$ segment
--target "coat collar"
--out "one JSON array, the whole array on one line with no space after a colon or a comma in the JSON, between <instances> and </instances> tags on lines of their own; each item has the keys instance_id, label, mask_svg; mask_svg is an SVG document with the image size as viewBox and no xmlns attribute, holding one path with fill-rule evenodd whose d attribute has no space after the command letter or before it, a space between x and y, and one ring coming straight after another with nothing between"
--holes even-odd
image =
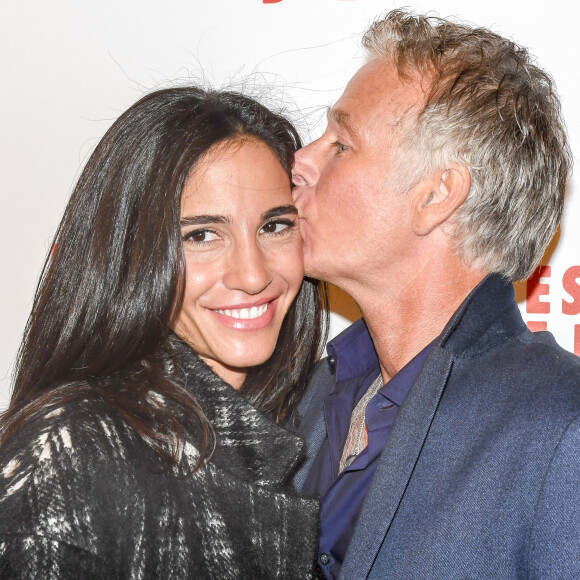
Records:
<instances>
[{"instance_id":1,"label":"coat collar","mask_svg":"<svg viewBox=\"0 0 580 580\"><path fill-rule=\"evenodd\" d=\"M452 352L454 356L465 358L471 358L499 347L504 343L523 332L527 329L515 301L515 293L513 285L499 276L491 273L474 288L451 318L437 341L440 346Z\"/></svg>"},{"instance_id":2,"label":"coat collar","mask_svg":"<svg viewBox=\"0 0 580 580\"><path fill-rule=\"evenodd\" d=\"M304 443L301 438L291 433L258 411L241 395L212 371L187 344L174 335L170 339L171 347L176 354L184 377L184 386L194 397L203 410L215 431L216 439L215 449L210 461L217 467L251 483L261 486L279 486L286 482L294 467L302 459Z\"/></svg>"}]
</instances>

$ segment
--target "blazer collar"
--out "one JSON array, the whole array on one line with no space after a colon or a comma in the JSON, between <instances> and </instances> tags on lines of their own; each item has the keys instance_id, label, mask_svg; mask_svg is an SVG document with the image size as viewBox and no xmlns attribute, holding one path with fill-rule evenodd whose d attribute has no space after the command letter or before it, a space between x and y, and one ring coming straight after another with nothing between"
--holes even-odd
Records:
<instances>
[{"instance_id":1,"label":"blazer collar","mask_svg":"<svg viewBox=\"0 0 580 580\"><path fill-rule=\"evenodd\" d=\"M187 344L175 336L171 336L169 341L182 369L184 386L194 397L203 410L215 431L216 439L216 447L210 461L218 468L232 473L237 477L261 486L277 486L286 482L294 467L302 459L304 443L301 438L293 434L274 422L252 406L244 397L216 375Z\"/></svg>"},{"instance_id":2,"label":"blazer collar","mask_svg":"<svg viewBox=\"0 0 580 580\"><path fill-rule=\"evenodd\" d=\"M495 349L514 337L526 331L527 327L523 321L515 300L515 292L512 284L495 274L490 274L485 278L474 288L451 318L441 334L437 342L440 346L452 352L454 356L465 358L477 357L484 352Z\"/></svg>"}]
</instances>

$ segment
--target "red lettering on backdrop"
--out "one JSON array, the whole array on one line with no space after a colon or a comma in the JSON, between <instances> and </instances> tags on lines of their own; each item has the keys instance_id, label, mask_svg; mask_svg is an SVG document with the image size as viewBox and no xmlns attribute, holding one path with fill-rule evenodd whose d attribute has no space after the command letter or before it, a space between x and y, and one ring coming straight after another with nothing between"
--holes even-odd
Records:
<instances>
[{"instance_id":1,"label":"red lettering on backdrop","mask_svg":"<svg viewBox=\"0 0 580 580\"><path fill-rule=\"evenodd\" d=\"M578 284L577 279L580 278L580 266L572 266L564 273L563 280L563 289L573 298L570 302L565 299L562 300L562 314L575 315L580 313L580 284Z\"/></svg>"},{"instance_id":2,"label":"red lettering on backdrop","mask_svg":"<svg viewBox=\"0 0 580 580\"><path fill-rule=\"evenodd\" d=\"M545 321L528 321L527 324L528 327L531 332L546 331L547 329L547 322Z\"/></svg>"},{"instance_id":3,"label":"red lettering on backdrop","mask_svg":"<svg viewBox=\"0 0 580 580\"><path fill-rule=\"evenodd\" d=\"M526 305L526 312L534 314L550 314L550 303L545 301L541 301L540 297L545 296L549 296L550 290L550 283L541 283L540 279L551 278L551 270L549 266L539 266L530 277L527 281L526 294L527 294ZM562 313L566 315L576 315L580 314L580 265L575 265L568 268L565 272L562 279L562 287L572 299L562 298ZM528 321L527 326L532 332L543 331L547 330L548 323L545 321ZM580 356L580 323L574 326L574 353Z\"/></svg>"},{"instance_id":4,"label":"red lettering on backdrop","mask_svg":"<svg viewBox=\"0 0 580 580\"><path fill-rule=\"evenodd\" d=\"M551 271L550 266L539 266L533 273L527 281L526 285L527 291L526 308L526 312L542 314L550 313L550 302L539 301L541 296L547 296L549 293L549 285L544 283L540 283L540 278L545 278L550 277Z\"/></svg>"}]
</instances>

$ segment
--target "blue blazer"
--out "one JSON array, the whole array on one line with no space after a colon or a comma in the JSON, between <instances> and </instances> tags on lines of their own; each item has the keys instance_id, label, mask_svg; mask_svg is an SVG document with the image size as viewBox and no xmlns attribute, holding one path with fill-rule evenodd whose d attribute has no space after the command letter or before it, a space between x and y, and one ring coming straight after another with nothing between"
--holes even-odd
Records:
<instances>
[{"instance_id":1,"label":"blue blazer","mask_svg":"<svg viewBox=\"0 0 580 580\"><path fill-rule=\"evenodd\" d=\"M530 333L520 315L512 285L491 274L469 295L436 341L420 373L402 405L386 443L343 564L340 578L345 580L370 579L408 580L413 579L580 579L580 359L559 347L549 333ZM335 388L331 367L321 360L302 405L300 431L307 441L308 458L294 480L299 489L327 433L323 413L324 398Z\"/></svg>"}]
</instances>

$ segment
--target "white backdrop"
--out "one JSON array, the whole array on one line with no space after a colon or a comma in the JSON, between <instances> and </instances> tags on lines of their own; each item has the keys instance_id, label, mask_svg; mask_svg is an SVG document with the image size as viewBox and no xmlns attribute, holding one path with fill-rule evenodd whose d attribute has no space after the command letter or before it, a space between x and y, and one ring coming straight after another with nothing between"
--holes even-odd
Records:
<instances>
[{"instance_id":1,"label":"white backdrop","mask_svg":"<svg viewBox=\"0 0 580 580\"><path fill-rule=\"evenodd\" d=\"M324 107L337 99L347 80L361 64L360 33L375 16L401 5L486 26L527 46L556 79L575 155L580 151L580 69L577 64L580 7L575 0L491 0L468 3L463 0L399 1L387 0L103 0L91 2L68 0L2 0L0 23L0 189L0 264L2 275L0 290L0 409L7 404L12 364L30 307L37 278L70 191L81 166L113 120L145 92L172 84L203 80L217 86L273 84L272 98L284 100L306 138L318 135ZM545 257L549 270L544 270L535 298L526 301L526 285L518 285L518 297L527 321L551 330L565 348L580 353L580 258L578 254L580 204L577 179L572 181L562 232ZM356 317L356 309L346 298L334 293L332 327L332 335Z\"/></svg>"}]
</instances>

